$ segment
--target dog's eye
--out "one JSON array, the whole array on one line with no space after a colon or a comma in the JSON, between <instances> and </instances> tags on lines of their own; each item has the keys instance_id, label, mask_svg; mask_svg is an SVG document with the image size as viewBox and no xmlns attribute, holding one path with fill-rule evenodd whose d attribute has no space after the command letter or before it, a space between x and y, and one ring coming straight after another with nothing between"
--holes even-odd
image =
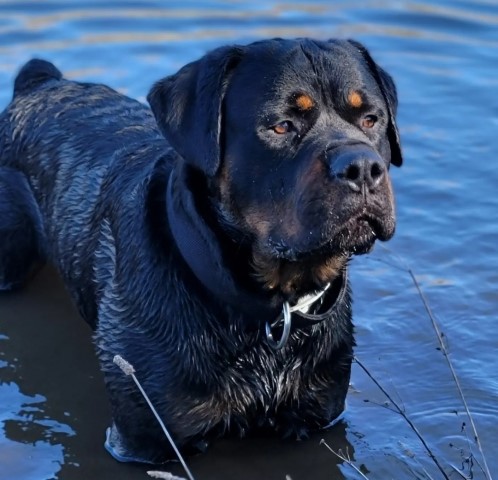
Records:
<instances>
[{"instance_id":1,"label":"dog's eye","mask_svg":"<svg viewBox=\"0 0 498 480\"><path fill-rule=\"evenodd\" d=\"M280 134L284 134L289 132L293 127L292 122L288 121L283 121L271 127L271 128L275 133Z\"/></svg>"},{"instance_id":2,"label":"dog's eye","mask_svg":"<svg viewBox=\"0 0 498 480\"><path fill-rule=\"evenodd\" d=\"M362 128L367 129L373 128L376 123L378 119L378 117L374 115L367 115L362 119L361 124Z\"/></svg>"}]
</instances>

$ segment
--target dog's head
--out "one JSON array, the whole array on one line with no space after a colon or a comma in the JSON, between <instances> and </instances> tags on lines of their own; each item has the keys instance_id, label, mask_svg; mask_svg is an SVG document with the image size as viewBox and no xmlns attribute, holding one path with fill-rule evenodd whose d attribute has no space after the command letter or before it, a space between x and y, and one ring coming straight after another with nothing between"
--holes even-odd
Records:
<instances>
[{"instance_id":1,"label":"dog's head","mask_svg":"<svg viewBox=\"0 0 498 480\"><path fill-rule=\"evenodd\" d=\"M391 164L401 166L402 159L395 117L397 97L391 77L374 62L365 48L354 41L336 40L321 42L307 39L291 40L273 39L245 46L223 47L184 67L179 72L156 83L148 98L161 130L186 163L205 177L220 219L235 240L250 245L255 272L269 289L277 289L288 298L320 287L333 279L351 255L369 251L376 239L387 240L395 233L395 215L392 189L388 171Z\"/></svg>"}]
</instances>

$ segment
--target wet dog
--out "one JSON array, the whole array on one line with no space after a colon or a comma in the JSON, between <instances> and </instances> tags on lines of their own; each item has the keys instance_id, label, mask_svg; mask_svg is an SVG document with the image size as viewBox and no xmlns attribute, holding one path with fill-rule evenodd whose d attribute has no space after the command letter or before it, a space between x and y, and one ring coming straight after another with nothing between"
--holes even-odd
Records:
<instances>
[{"instance_id":1,"label":"wet dog","mask_svg":"<svg viewBox=\"0 0 498 480\"><path fill-rule=\"evenodd\" d=\"M94 328L95 345L105 377L114 419L105 444L117 460L160 462L172 453L139 391L112 361L118 353L130 362L179 446L186 451L202 450L213 436L271 429L286 437L304 437L309 431L327 426L343 409L349 381L354 342L346 264L351 255L369 252L376 239L387 240L395 233L395 217L389 167L403 163L394 115L397 106L396 89L389 75L375 63L365 48L354 41L338 40L323 41L274 39L243 46L220 47L154 85L147 98L153 110L102 85L67 81L51 63L34 59L24 66L15 80L13 100L0 117L0 280L5 290L22 284L33 263L47 260L55 264L83 318Z\"/></svg>"}]
</instances>

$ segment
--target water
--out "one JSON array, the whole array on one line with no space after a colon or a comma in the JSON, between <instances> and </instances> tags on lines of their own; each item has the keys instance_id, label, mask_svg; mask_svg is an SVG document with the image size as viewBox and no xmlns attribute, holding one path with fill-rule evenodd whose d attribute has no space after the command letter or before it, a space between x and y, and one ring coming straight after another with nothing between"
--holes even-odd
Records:
<instances>
[{"instance_id":1,"label":"water","mask_svg":"<svg viewBox=\"0 0 498 480\"><path fill-rule=\"evenodd\" d=\"M12 81L19 66L34 55L51 60L70 78L105 83L143 101L150 84L217 45L277 36L351 37L362 41L396 80L400 98L399 119L406 165L391 172L396 190L399 222L395 239L369 256L355 259L352 272L359 358L416 425L448 473L453 466L482 479L481 461L459 395L420 297L403 264L411 266L440 325L454 365L477 426L491 472L498 476L498 371L496 309L498 304L497 201L498 170L496 162L498 122L498 4L493 1L366 1L351 2L203 1L34 1L0 0L0 109L10 101ZM116 463L103 450L103 435L110 418L104 389L91 344L90 331L74 311L54 271L44 268L24 291L0 297L0 480L147 478L144 467ZM286 479L356 479L362 477L318 442L323 438L334 451L342 450L369 479L442 478L411 429L359 366L354 366L347 413L336 427L305 442L288 443L273 439L222 440L203 455L188 461L197 479ZM182 473L178 465L167 467L177 475Z\"/></svg>"}]
</instances>

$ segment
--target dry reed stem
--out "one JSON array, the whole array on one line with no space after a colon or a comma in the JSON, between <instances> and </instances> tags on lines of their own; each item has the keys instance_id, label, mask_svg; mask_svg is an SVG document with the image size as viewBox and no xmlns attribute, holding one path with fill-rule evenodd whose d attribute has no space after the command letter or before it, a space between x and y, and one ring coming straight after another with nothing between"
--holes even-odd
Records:
<instances>
[{"instance_id":1,"label":"dry reed stem","mask_svg":"<svg viewBox=\"0 0 498 480\"><path fill-rule=\"evenodd\" d=\"M172 474L168 472L158 471L147 471L147 473L150 477L159 479L168 480L185 480L184 478L175 476Z\"/></svg>"},{"instance_id":2,"label":"dry reed stem","mask_svg":"<svg viewBox=\"0 0 498 480\"><path fill-rule=\"evenodd\" d=\"M355 356L354 360L363 370L367 375L388 399L392 404L394 406L394 410L391 410L401 415L419 439L433 462L439 470L443 476L444 480L451 480L447 474L418 429L409 417L392 397L363 364L359 359Z\"/></svg>"},{"instance_id":3,"label":"dry reed stem","mask_svg":"<svg viewBox=\"0 0 498 480\"><path fill-rule=\"evenodd\" d=\"M447 363L465 409L466 413L471 425L474 439L480 453L483 465L477 462L481 468L485 476L488 480L492 480L492 476L486 459L473 417L471 413L458 377L455 370L452 362L450 358L448 350L443 339L444 335L442 332L425 295L413 271L403 259L385 246L381 245L381 247L396 259L397 263L394 265L391 263L385 262L399 269L408 273L417 291L431 322L433 328L436 334L440 348Z\"/></svg>"},{"instance_id":4,"label":"dry reed stem","mask_svg":"<svg viewBox=\"0 0 498 480\"><path fill-rule=\"evenodd\" d=\"M125 374L131 376L136 385L141 393L158 422L182 465L189 479L190 480L195 480L183 457L177 447L173 439L161 418L143 388L141 384L135 375L135 370L132 364L128 363L121 355L114 355L113 361Z\"/></svg>"},{"instance_id":5,"label":"dry reed stem","mask_svg":"<svg viewBox=\"0 0 498 480\"><path fill-rule=\"evenodd\" d=\"M346 455L343 454L341 449L337 452L330 447L323 438L322 440L321 438L320 445L323 445L336 456L356 471L360 476L366 480L369 480L368 477L364 475L361 471L351 460L348 450L346 450Z\"/></svg>"},{"instance_id":6,"label":"dry reed stem","mask_svg":"<svg viewBox=\"0 0 498 480\"><path fill-rule=\"evenodd\" d=\"M475 423L459 380L443 339L443 335L429 305L427 300L412 270L408 268L408 272L410 275L422 301L436 333L441 350L446 360L456 386L468 417L471 425L475 443L476 443L482 459L484 473L489 480L492 480L492 478L480 440Z\"/></svg>"}]
</instances>

